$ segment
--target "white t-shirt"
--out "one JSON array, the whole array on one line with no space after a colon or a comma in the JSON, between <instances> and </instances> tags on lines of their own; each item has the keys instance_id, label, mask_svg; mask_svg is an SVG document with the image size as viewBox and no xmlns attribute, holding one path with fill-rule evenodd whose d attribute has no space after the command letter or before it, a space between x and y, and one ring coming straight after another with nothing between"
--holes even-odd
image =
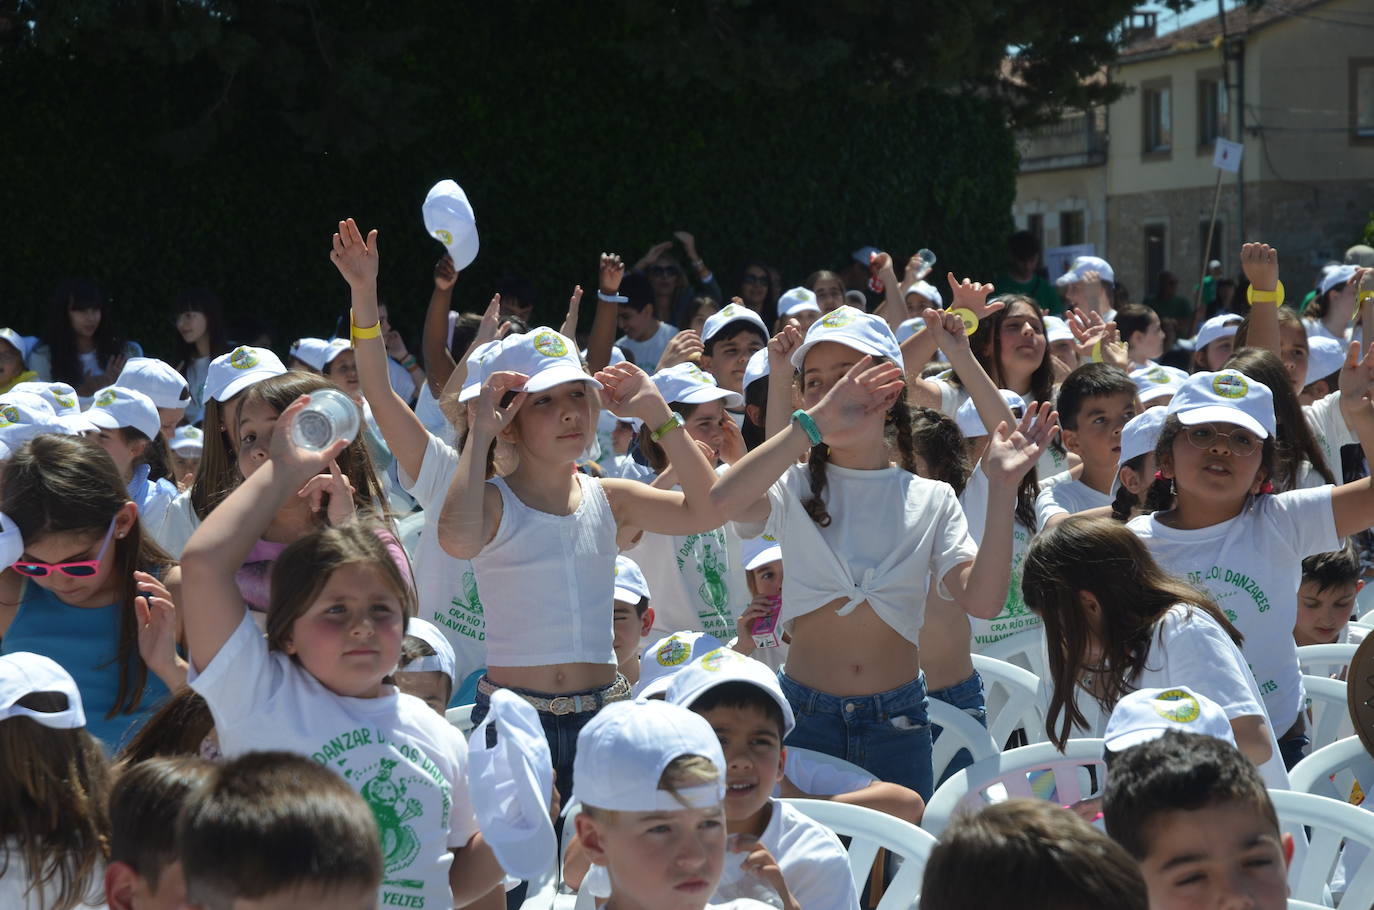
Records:
<instances>
[{"instance_id":1,"label":"white t-shirt","mask_svg":"<svg viewBox=\"0 0 1374 910\"><path fill-rule=\"evenodd\" d=\"M615 341L615 345L632 354L637 365L647 373L651 374L656 371L658 363L670 341L678 332L677 328L665 322L660 322L659 329L645 341L636 341L624 335Z\"/></svg>"},{"instance_id":2,"label":"white t-shirt","mask_svg":"<svg viewBox=\"0 0 1374 910\"><path fill-rule=\"evenodd\" d=\"M1162 568L1206 590L1244 637L1243 653L1255 677L1276 734L1282 736L1294 724L1303 701L1300 672L1292 630L1295 623L1303 557L1338 549L1330 485L1321 488L1252 497L1240 515L1219 524L1191 531L1165 527L1152 515L1138 516L1126 525L1143 539Z\"/></svg>"},{"instance_id":3,"label":"white t-shirt","mask_svg":"<svg viewBox=\"0 0 1374 910\"><path fill-rule=\"evenodd\" d=\"M771 814L767 825L759 840L777 862L788 890L804 910L858 910L858 900L845 849L832 831L785 802L770 800ZM721 881L711 903L739 896L741 882L754 877L739 868L746 854L727 852Z\"/></svg>"},{"instance_id":4,"label":"white t-shirt","mask_svg":"<svg viewBox=\"0 0 1374 910\"><path fill-rule=\"evenodd\" d=\"M28 873L23 853L17 849L15 839L9 839L0 850L0 864L5 870L0 876L0 908L7 910L48 910L53 905L52 900L60 886L60 881L50 881L45 886L41 903L37 890L29 890ZM91 875L91 890L85 902L78 904L74 910L104 910L107 906L104 900L103 863L99 861Z\"/></svg>"},{"instance_id":5,"label":"white t-shirt","mask_svg":"<svg viewBox=\"0 0 1374 910\"><path fill-rule=\"evenodd\" d=\"M159 521L143 524L145 531L151 535L157 543L173 557L179 559L184 547L200 523L200 519L195 512L191 502L191 489L178 493L163 511Z\"/></svg>"},{"instance_id":6,"label":"white t-shirt","mask_svg":"<svg viewBox=\"0 0 1374 910\"><path fill-rule=\"evenodd\" d=\"M1026 607L1022 592L1023 563L1035 530L1014 519L1012 527L1012 561L1008 593L1002 610L995 619L988 620L970 616L972 651L979 652L990 645L1023 631L1039 628L1043 625L1041 618ZM960 501L964 511L970 536L975 544L981 545L985 525L988 495L988 480L980 464L970 476Z\"/></svg>"},{"instance_id":7,"label":"white t-shirt","mask_svg":"<svg viewBox=\"0 0 1374 910\"><path fill-rule=\"evenodd\" d=\"M1046 485L1035 499L1035 509L1038 528L1044 528L1047 520L1057 514L1075 514L1079 512L1112 504L1113 496L1099 492L1081 481L1070 478L1069 480Z\"/></svg>"},{"instance_id":8,"label":"white t-shirt","mask_svg":"<svg viewBox=\"0 0 1374 910\"><path fill-rule=\"evenodd\" d=\"M437 400L431 391L428 382L422 382L414 409L415 413L427 431L438 437L450 446L454 445L456 436L455 429L441 410Z\"/></svg>"},{"instance_id":9,"label":"white t-shirt","mask_svg":"<svg viewBox=\"0 0 1374 910\"><path fill-rule=\"evenodd\" d=\"M445 635L454 649L457 671L453 683L455 690L468 675L486 665L486 621L473 567L470 561L453 557L444 551L438 541L437 522L459 461L459 452L431 433L421 462L419 476L412 481L398 466L398 478L402 486L421 506L426 518L412 563L420 616L435 624Z\"/></svg>"},{"instance_id":10,"label":"white t-shirt","mask_svg":"<svg viewBox=\"0 0 1374 910\"><path fill-rule=\"evenodd\" d=\"M449 878L453 848L463 848L478 830L466 782L467 744L461 733L419 699L384 686L386 694L376 698L350 698L334 694L285 653L269 652L266 641L246 612L240 625L203 672L190 671L190 686L207 700L214 719L222 755L229 759L252 751L283 750L307 756L341 775L368 802L380 829L385 874L380 894L381 906L453 907Z\"/></svg>"},{"instance_id":11,"label":"white t-shirt","mask_svg":"<svg viewBox=\"0 0 1374 910\"><path fill-rule=\"evenodd\" d=\"M830 762L818 761L806 754L805 750L789 749L786 754L784 772L786 778L801 791L812 796L827 797L862 790L873 784L877 778L856 767L852 772ZM781 796L781 782L774 788L773 797Z\"/></svg>"},{"instance_id":12,"label":"white t-shirt","mask_svg":"<svg viewBox=\"0 0 1374 910\"><path fill-rule=\"evenodd\" d=\"M802 503L810 497L809 468L799 465L790 468L767 490L770 514L763 526L737 524L744 536L755 536L760 531L774 537L782 547L785 569L782 597L783 628L790 633L795 619L839 599L846 599L837 612L843 616L866 600L883 621L913 644L918 644L932 572L937 576L937 594L950 598L942 580L951 569L975 559L977 552L955 494L947 483L922 478L896 467L873 470L858 470L826 465L827 489L824 497L832 523L820 527L807 514Z\"/></svg>"},{"instance_id":13,"label":"white t-shirt","mask_svg":"<svg viewBox=\"0 0 1374 910\"><path fill-rule=\"evenodd\" d=\"M1343 446L1357 443L1358 439L1347 425L1339 406L1340 391L1335 391L1311 405L1303 405L1303 411L1316 442L1337 483L1341 482L1341 469L1340 450ZM1324 485L1328 482L1312 466L1310 462L1304 461L1300 468L1298 486L1305 489Z\"/></svg>"},{"instance_id":14,"label":"white t-shirt","mask_svg":"<svg viewBox=\"0 0 1374 910\"><path fill-rule=\"evenodd\" d=\"M735 623L751 600L744 575L738 537L732 526L728 525L698 534L669 536L645 532L636 543L624 552L640 566L649 589L655 617L652 629L643 644L646 650L675 631L705 631L724 641L737 634Z\"/></svg>"}]
</instances>

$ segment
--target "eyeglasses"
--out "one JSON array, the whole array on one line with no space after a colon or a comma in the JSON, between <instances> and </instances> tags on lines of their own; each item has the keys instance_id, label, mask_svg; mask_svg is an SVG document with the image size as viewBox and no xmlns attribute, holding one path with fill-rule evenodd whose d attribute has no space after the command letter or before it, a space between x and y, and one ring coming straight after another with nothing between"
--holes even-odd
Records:
<instances>
[{"instance_id":1,"label":"eyeglasses","mask_svg":"<svg viewBox=\"0 0 1374 910\"><path fill-rule=\"evenodd\" d=\"M29 577L45 577L54 572L60 572L68 577L87 578L96 574L110 544L118 515L112 519L99 551L93 560L66 562L55 564L31 561L14 563L12 567L16 572Z\"/></svg>"},{"instance_id":2,"label":"eyeglasses","mask_svg":"<svg viewBox=\"0 0 1374 910\"><path fill-rule=\"evenodd\" d=\"M647 270L652 277L675 277L678 273L677 268L673 266L650 266Z\"/></svg>"},{"instance_id":3,"label":"eyeglasses","mask_svg":"<svg viewBox=\"0 0 1374 910\"><path fill-rule=\"evenodd\" d=\"M742 284L763 285L768 284L769 280L768 276L755 273L746 273L742 279Z\"/></svg>"},{"instance_id":4,"label":"eyeglasses","mask_svg":"<svg viewBox=\"0 0 1374 910\"><path fill-rule=\"evenodd\" d=\"M1210 425L1199 425L1187 429L1186 438L1194 447L1205 450L1212 447L1219 437L1226 439L1229 450L1235 455L1244 456L1252 454L1260 444L1259 439L1251 432L1240 428L1229 433L1220 433Z\"/></svg>"}]
</instances>

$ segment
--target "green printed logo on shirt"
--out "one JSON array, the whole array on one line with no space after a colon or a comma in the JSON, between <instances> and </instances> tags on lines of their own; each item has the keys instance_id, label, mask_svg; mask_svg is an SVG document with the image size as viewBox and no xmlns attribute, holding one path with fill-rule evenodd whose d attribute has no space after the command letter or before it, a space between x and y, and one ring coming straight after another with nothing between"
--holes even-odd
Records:
<instances>
[{"instance_id":1,"label":"green printed logo on shirt","mask_svg":"<svg viewBox=\"0 0 1374 910\"><path fill-rule=\"evenodd\" d=\"M480 599L473 571L469 569L463 572L461 581L463 588L462 594L453 597L445 610L434 609L432 621L456 632L464 637L478 641L485 641L485 622L483 605Z\"/></svg>"}]
</instances>

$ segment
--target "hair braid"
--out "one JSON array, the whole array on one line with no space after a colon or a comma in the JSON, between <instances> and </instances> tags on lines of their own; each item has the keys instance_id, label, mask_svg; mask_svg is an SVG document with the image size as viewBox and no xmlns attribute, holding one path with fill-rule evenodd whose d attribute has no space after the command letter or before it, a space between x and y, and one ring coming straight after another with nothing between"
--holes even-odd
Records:
<instances>
[{"instance_id":1,"label":"hair braid","mask_svg":"<svg viewBox=\"0 0 1374 910\"><path fill-rule=\"evenodd\" d=\"M826 508L823 497L827 486L826 467L829 457L829 448L824 443L812 446L808 460L808 469L810 481L810 497L801 503L809 517L821 527L828 527L831 522L831 518Z\"/></svg>"}]
</instances>

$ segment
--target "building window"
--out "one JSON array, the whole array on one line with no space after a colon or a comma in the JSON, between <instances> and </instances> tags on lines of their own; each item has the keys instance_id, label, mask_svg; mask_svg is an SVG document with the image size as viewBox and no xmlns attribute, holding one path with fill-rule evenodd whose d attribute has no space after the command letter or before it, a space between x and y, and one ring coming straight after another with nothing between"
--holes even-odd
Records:
<instances>
[{"instance_id":1,"label":"building window","mask_svg":"<svg viewBox=\"0 0 1374 910\"><path fill-rule=\"evenodd\" d=\"M1172 132L1171 87L1170 80L1165 79L1142 84L1141 91L1142 115L1142 154L1147 155L1168 155L1172 147Z\"/></svg>"},{"instance_id":2,"label":"building window","mask_svg":"<svg viewBox=\"0 0 1374 910\"><path fill-rule=\"evenodd\" d=\"M1083 210L1072 210L1059 212L1059 246L1067 246L1085 243L1085 219Z\"/></svg>"},{"instance_id":3,"label":"building window","mask_svg":"<svg viewBox=\"0 0 1374 910\"><path fill-rule=\"evenodd\" d=\"M1220 69L1200 72L1197 85L1198 133L1198 148L1210 150L1213 146L1216 138L1230 138L1230 128L1228 98L1223 73Z\"/></svg>"},{"instance_id":4,"label":"building window","mask_svg":"<svg viewBox=\"0 0 1374 910\"><path fill-rule=\"evenodd\" d=\"M1350 108L1349 115L1352 142L1374 143L1374 58L1359 58L1350 60L1349 99Z\"/></svg>"}]
</instances>

